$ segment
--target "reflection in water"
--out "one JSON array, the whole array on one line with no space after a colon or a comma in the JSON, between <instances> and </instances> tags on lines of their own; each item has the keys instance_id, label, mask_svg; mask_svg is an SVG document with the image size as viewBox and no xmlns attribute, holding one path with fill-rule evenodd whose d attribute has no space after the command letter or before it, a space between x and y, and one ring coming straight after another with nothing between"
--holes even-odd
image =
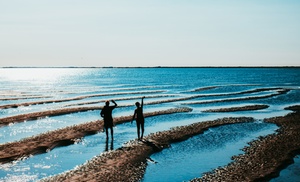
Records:
<instances>
[{"instance_id":1,"label":"reflection in water","mask_svg":"<svg viewBox=\"0 0 300 182\"><path fill-rule=\"evenodd\" d=\"M106 138L105 150L103 151L105 152L109 151L109 150L108 147L109 149L108 140L110 139ZM113 150L113 139L112 137L110 144L110 150L111 150Z\"/></svg>"}]
</instances>

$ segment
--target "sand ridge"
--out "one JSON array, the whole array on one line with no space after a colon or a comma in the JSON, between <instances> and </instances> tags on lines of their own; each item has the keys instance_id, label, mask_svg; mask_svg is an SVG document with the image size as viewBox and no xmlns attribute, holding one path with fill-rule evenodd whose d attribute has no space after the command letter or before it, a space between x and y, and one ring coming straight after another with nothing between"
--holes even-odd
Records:
<instances>
[{"instance_id":1,"label":"sand ridge","mask_svg":"<svg viewBox=\"0 0 300 182\"><path fill-rule=\"evenodd\" d=\"M83 137L88 135L95 134L103 130L103 120L98 120L90 122L72 126L68 126L68 127L56 130L47 132L39 135L23 139L24 140L9 143L1 144L0 147L0 163L4 163L30 156L35 154L44 153L56 147L60 146L64 146L68 145L73 144ZM143 115L146 117L183 112L189 112L193 109L185 107L180 108L175 108L164 110L146 113ZM125 122L129 122L132 120L132 116L121 116L123 117L118 117L114 119L114 124L120 124Z\"/></svg>"},{"instance_id":2,"label":"sand ridge","mask_svg":"<svg viewBox=\"0 0 300 182\"><path fill-rule=\"evenodd\" d=\"M125 146L121 148L95 157L86 163L73 170L51 177L40 180L43 181L109 181L141 181L147 165L146 161L152 153L157 152L166 148L173 142L177 142L185 140L194 135L200 134L209 128L229 124L248 122L254 122L253 118L240 117L242 118L224 118L210 121L195 123L190 125L177 127L167 131L162 131L146 136L143 142L135 140L130 142ZM282 168L290 163L292 159L295 155L300 153L300 106L287 108L296 111L285 116L266 119L265 122L273 123L277 124L280 128L277 133L265 136L251 142L249 147L244 147L245 154L237 156L233 156L234 161L226 166L218 168L211 172L206 173L200 178L196 178L191 181L266 181L277 175Z\"/></svg>"}]
</instances>

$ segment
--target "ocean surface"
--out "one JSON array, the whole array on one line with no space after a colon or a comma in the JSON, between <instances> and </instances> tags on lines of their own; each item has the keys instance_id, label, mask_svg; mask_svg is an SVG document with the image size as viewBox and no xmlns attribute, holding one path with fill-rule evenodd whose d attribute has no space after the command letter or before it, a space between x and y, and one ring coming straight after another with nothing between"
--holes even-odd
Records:
<instances>
[{"instance_id":1,"label":"ocean surface","mask_svg":"<svg viewBox=\"0 0 300 182\"><path fill-rule=\"evenodd\" d=\"M180 107L190 107L194 111L187 113L179 113L168 115L163 115L146 118L145 125L145 135L179 126L221 118L246 116L255 118L255 122L216 127L182 142L172 144L171 147L151 156L154 162L149 162L143 181L187 181L197 177L218 167L223 166L231 162L231 156L241 154L241 149L249 142L260 136L264 136L276 132L277 125L264 123L262 119L278 116L283 116L291 112L283 108L294 105L300 105L300 68L0 68L0 106L8 106L14 104L20 104L20 106L0 109L0 118L4 118L28 113L74 107L95 106L103 106L105 100L115 100L120 107L113 111L113 117L132 115L135 108L134 103L140 100L141 96L146 96L145 101L144 112L150 112ZM105 138L105 134L101 132L85 137L79 143L63 147L56 148L46 153L32 156L22 160L0 165L0 181L34 181L70 170L107 150L114 150L137 137L135 124L125 123L115 126L114 142L107 144ZM99 114L100 110L91 110L83 112L72 113L56 116L51 116L0 127L0 144L17 141L46 132L73 125L94 121L100 118ZM274 181L279 181L300 179L298 170L300 165L298 157L295 157L295 163L284 169ZM204 112L209 109L214 109L245 106L267 104L268 108L259 110L230 112ZM287 93L279 94L282 89L289 89ZM31 104L29 103L44 101L47 103Z\"/></svg>"}]
</instances>

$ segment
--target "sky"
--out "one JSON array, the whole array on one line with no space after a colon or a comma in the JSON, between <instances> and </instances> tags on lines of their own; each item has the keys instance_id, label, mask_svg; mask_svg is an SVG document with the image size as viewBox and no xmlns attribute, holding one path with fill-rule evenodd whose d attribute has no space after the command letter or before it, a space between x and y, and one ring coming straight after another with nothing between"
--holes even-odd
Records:
<instances>
[{"instance_id":1,"label":"sky","mask_svg":"<svg viewBox=\"0 0 300 182\"><path fill-rule=\"evenodd\" d=\"M134 67L139 66L143 67L156 66L300 66L300 0L253 0L249 1L235 0L103 0L0 0L0 67L13 66L71 66L88 67L92 66L99 67L107 66Z\"/></svg>"}]
</instances>

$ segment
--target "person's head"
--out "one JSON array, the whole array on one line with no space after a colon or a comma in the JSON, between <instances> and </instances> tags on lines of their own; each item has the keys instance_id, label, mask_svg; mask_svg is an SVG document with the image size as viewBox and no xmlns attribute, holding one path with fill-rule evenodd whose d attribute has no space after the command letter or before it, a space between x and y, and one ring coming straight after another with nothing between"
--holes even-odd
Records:
<instances>
[{"instance_id":1,"label":"person's head","mask_svg":"<svg viewBox=\"0 0 300 182\"><path fill-rule=\"evenodd\" d=\"M109 101L108 99L105 103L106 106L109 106Z\"/></svg>"},{"instance_id":2,"label":"person's head","mask_svg":"<svg viewBox=\"0 0 300 182\"><path fill-rule=\"evenodd\" d=\"M137 102L135 103L136 107L139 107L141 105L139 104L141 103Z\"/></svg>"}]
</instances>

